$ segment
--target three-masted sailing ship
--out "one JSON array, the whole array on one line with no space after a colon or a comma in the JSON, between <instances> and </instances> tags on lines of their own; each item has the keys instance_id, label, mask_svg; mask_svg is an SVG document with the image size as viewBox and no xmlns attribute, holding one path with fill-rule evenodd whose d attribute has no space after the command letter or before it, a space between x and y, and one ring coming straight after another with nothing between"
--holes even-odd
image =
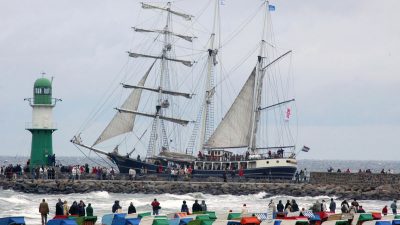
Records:
<instances>
[{"instance_id":1,"label":"three-masted sailing ship","mask_svg":"<svg viewBox=\"0 0 400 225\"><path fill-rule=\"evenodd\" d=\"M216 43L217 18L219 17L219 1L215 1L213 28L205 50L206 58L204 89L196 94L172 89L169 70L172 64L179 64L186 67L192 67L195 62L177 58L174 53L174 46L177 38L187 42L192 42L196 37L178 33L172 30L172 17L190 21L194 16L171 9L171 3L161 6L148 3L141 3L143 9L155 10L166 14L166 23L163 29L153 29L134 27L134 31L142 33L155 34L162 45L159 54L148 54L144 52L128 52L129 57L146 59L153 61L137 84L122 83L122 87L131 91L121 106L116 108L116 113L104 130L91 146L86 144L81 140L80 134L75 135L71 141L75 146L82 147L107 156L116 164L121 173L128 173L129 169L135 169L137 173L145 171L149 173L165 173L172 168L190 168L194 176L221 176L225 173L235 173L245 177L283 179L292 179L297 167L297 162L295 158L295 144L272 146L260 146L260 140L265 137L260 131L263 125L261 117L266 112L272 109L279 109L288 115L291 111L285 111L286 105L292 103L294 99L279 99L275 103L265 106L263 99L265 95L265 81L269 74L268 70L292 52L289 51L275 58L269 57L266 48L270 45L266 40L266 21L271 7L267 1L263 2L264 18L258 56L253 60L255 64L237 96L215 129L214 128L214 110L216 86L215 77L217 73L218 55L220 48ZM114 151L108 152L98 149L98 144L135 130L135 122L139 117L151 119L151 125L146 154L143 158L139 155L132 157L134 150L124 155L119 153L116 147ZM196 119L192 121L182 118L183 114L171 109L178 98L191 100L195 96L201 99ZM170 133L189 125L192 125L187 145L184 150L178 151L170 146L172 141ZM147 94L156 95L153 108L149 107L152 112L139 111L140 105ZM146 82L155 67L159 68L157 77L151 86Z\"/></svg>"}]
</instances>

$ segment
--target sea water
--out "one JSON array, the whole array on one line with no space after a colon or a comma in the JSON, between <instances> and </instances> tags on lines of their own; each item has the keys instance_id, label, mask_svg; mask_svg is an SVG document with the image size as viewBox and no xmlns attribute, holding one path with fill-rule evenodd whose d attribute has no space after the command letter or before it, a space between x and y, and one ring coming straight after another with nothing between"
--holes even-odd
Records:
<instances>
[{"instance_id":1,"label":"sea water","mask_svg":"<svg viewBox=\"0 0 400 225\"><path fill-rule=\"evenodd\" d=\"M330 196L306 197L277 196L267 197L269 193L261 192L257 194L245 195L214 195L198 193L191 193L180 195L166 193L157 195L149 194L123 194L103 192L94 192L82 194L56 194L45 195L21 193L10 190L0 190L0 217L15 216L24 216L27 224L40 224L40 215L38 211L39 205L43 198L48 202L50 210L49 219L54 216L56 202L59 198L63 201L66 200L70 206L73 201L78 201L83 200L86 204L91 203L94 210L94 214L98 216L98 224L100 224L102 215L111 213L112 206L115 200L119 200L122 207L123 212L127 212L128 207L131 201L139 212L148 212L152 210L150 204L155 197L160 203L161 209L161 213L165 214L179 211L183 200L186 200L190 208L196 199L200 200L205 200L209 211L226 212L233 209L233 212L240 212L243 204L246 204L249 212L266 212L270 199L274 199L275 205L280 199L285 204L286 200L296 199L300 208L310 208L316 200L322 201L323 199L329 204ZM360 203L366 211L381 211L384 205L390 205L389 201L367 200L361 200ZM340 210L340 204L341 200L337 200L338 210Z\"/></svg>"}]
</instances>

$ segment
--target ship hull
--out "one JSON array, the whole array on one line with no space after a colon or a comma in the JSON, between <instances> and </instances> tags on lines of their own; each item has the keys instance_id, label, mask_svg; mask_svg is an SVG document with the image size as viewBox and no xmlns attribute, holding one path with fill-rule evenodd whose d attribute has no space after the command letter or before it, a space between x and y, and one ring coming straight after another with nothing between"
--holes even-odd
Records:
<instances>
[{"instance_id":1,"label":"ship hull","mask_svg":"<svg viewBox=\"0 0 400 225\"><path fill-rule=\"evenodd\" d=\"M221 162L199 161L194 161L193 164L196 165L202 164L203 167L199 167L195 166L192 173L193 177L223 177L225 172L227 177L232 176L232 172L228 169L227 170L213 169L208 169L204 168L205 164L211 164L226 165L229 169L228 165L235 164L246 165L246 167L243 171L243 176L247 178L274 179L292 180L297 168L297 163L295 159L282 159L267 159L244 161L227 161ZM109 156L117 166L120 172L124 174L128 173L130 168L134 168L139 175L142 171L141 170L145 168L147 174L154 174L159 173L160 163L163 171L167 171L168 161L163 161L157 164L145 162L115 154L109 154ZM238 171L236 166L234 176L238 176ZM187 165L188 167L189 163L182 163L182 166Z\"/></svg>"}]
</instances>

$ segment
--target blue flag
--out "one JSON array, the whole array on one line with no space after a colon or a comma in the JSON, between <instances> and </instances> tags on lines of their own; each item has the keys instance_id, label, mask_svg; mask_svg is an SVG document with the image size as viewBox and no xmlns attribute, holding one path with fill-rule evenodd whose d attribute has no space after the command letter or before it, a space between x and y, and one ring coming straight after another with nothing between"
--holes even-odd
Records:
<instances>
[{"instance_id":1,"label":"blue flag","mask_svg":"<svg viewBox=\"0 0 400 225\"><path fill-rule=\"evenodd\" d=\"M269 12L270 11L275 11L275 6L273 5L268 5Z\"/></svg>"}]
</instances>

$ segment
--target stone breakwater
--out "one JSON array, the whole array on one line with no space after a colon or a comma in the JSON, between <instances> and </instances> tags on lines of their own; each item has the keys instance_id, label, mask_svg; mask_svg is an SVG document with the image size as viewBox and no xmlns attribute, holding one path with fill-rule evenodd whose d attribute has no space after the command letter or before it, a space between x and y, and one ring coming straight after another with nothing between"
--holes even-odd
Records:
<instances>
[{"instance_id":1,"label":"stone breakwater","mask_svg":"<svg viewBox=\"0 0 400 225\"><path fill-rule=\"evenodd\" d=\"M372 187L356 185L341 185L323 184L301 183L268 183L230 182L226 183L222 182L196 182L180 181L176 182L160 181L142 181L106 180L102 181L96 180L82 180L78 181L60 180L29 180L28 179L15 181L1 180L0 185L3 189L12 189L20 192L40 194L58 194L81 193L87 193L95 191L104 191L116 193L133 193L156 194L170 193L179 194L198 192L216 195L227 194L238 195L255 194L261 192L266 192L267 196L280 195L285 195L297 197L306 196L323 196L336 197L340 199L348 199L353 198L375 200L386 200L399 199L400 195L397 185L384 185L376 187Z\"/></svg>"}]
</instances>

